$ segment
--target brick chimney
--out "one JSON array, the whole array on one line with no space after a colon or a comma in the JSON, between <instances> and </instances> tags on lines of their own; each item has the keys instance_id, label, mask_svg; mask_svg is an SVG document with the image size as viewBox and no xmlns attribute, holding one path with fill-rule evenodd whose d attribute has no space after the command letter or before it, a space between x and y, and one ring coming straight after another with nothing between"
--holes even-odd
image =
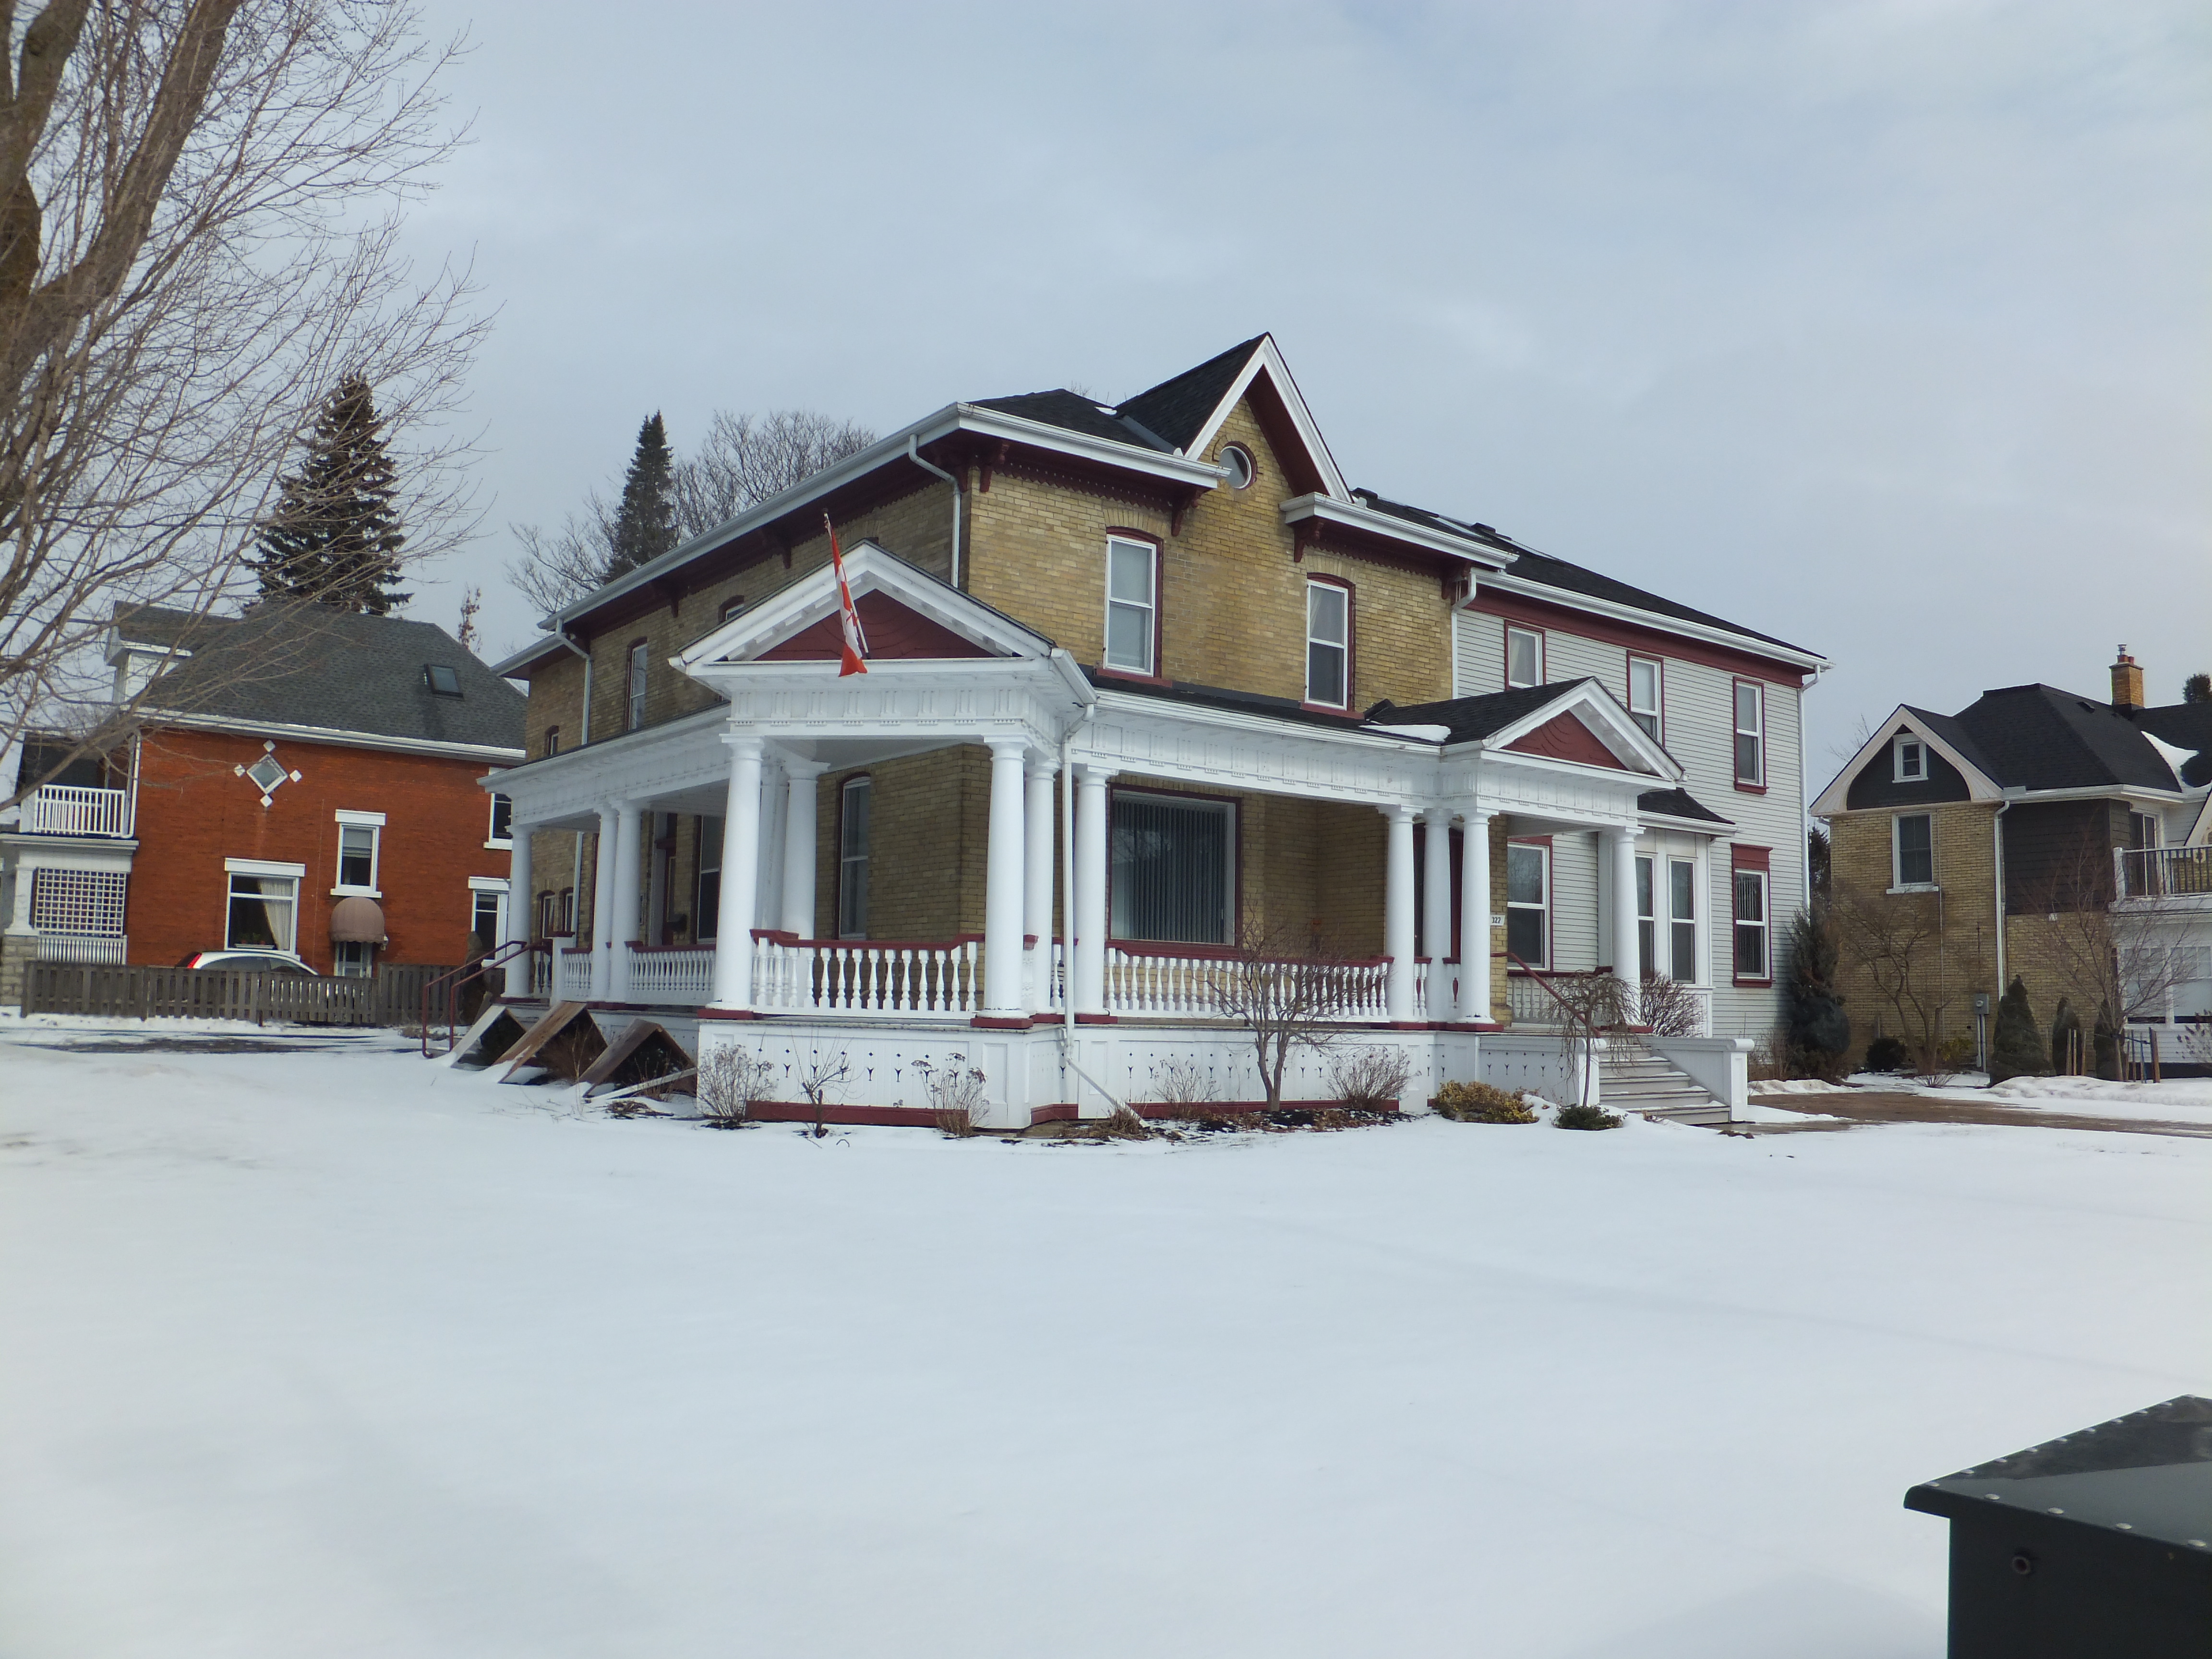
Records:
<instances>
[{"instance_id":1,"label":"brick chimney","mask_svg":"<svg viewBox=\"0 0 2212 1659\"><path fill-rule=\"evenodd\" d=\"M2111 666L2112 705L2124 709L2140 709L2145 706L2144 672L2129 653L2124 642L2118 648L2118 660Z\"/></svg>"}]
</instances>

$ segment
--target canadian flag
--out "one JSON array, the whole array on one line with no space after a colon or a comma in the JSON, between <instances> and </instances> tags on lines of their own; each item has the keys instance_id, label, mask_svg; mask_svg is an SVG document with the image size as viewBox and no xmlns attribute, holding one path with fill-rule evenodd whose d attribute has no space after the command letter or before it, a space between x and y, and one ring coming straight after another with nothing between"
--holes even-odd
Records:
<instances>
[{"instance_id":1,"label":"canadian flag","mask_svg":"<svg viewBox=\"0 0 2212 1659\"><path fill-rule=\"evenodd\" d=\"M824 524L829 535L840 606L842 638L840 677L866 672L866 658L869 648L845 574L839 542L832 522L825 511Z\"/></svg>"}]
</instances>

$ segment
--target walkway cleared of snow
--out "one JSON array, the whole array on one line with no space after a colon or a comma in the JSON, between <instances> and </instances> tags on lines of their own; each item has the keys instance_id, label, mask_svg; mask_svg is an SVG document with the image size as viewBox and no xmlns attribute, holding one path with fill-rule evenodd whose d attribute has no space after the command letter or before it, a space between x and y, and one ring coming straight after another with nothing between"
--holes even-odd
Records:
<instances>
[{"instance_id":1,"label":"walkway cleared of snow","mask_svg":"<svg viewBox=\"0 0 2212 1659\"><path fill-rule=\"evenodd\" d=\"M137 1054L0 1046L0 1625L9 1659L216 1656L1516 1656L1517 1659L1935 1659L1943 1651L1944 1526L1899 1507L1910 1484L2212 1382L2212 1144L2149 1136L1917 1126L1753 1139L1640 1121L1607 1134L1425 1121L1376 1130L1105 1146L951 1141L901 1129L802 1135L586 1117L399 1053Z\"/></svg>"}]
</instances>

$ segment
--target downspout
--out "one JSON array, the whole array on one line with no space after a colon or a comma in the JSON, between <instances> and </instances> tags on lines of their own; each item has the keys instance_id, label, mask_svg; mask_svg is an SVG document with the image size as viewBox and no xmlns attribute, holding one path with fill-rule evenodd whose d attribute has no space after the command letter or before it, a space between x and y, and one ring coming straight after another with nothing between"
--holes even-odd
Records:
<instances>
[{"instance_id":1,"label":"downspout","mask_svg":"<svg viewBox=\"0 0 2212 1659\"><path fill-rule=\"evenodd\" d=\"M2002 820L2014 801L2007 799L2001 802L1993 818L1993 866L1995 872L1995 904L1996 982L1998 993L2002 996L2008 983L2006 970L2006 879Z\"/></svg>"},{"instance_id":2,"label":"downspout","mask_svg":"<svg viewBox=\"0 0 2212 1659\"><path fill-rule=\"evenodd\" d=\"M1059 1032L1063 1063L1082 1080L1090 1084L1116 1111L1130 1109L1113 1091L1084 1069L1078 1060L1076 1012L1074 1008L1074 936L1073 925L1074 877L1074 796L1072 770L1072 744L1077 729L1095 718L1095 704L1085 704L1079 719L1071 722L1063 733L1060 747L1062 887L1062 984L1063 1020Z\"/></svg>"},{"instance_id":3,"label":"downspout","mask_svg":"<svg viewBox=\"0 0 2212 1659\"><path fill-rule=\"evenodd\" d=\"M917 438L909 434L907 457L919 467L945 480L951 488L953 498L951 538L950 586L957 589L961 586L962 484L953 474L927 460L919 452Z\"/></svg>"}]
</instances>

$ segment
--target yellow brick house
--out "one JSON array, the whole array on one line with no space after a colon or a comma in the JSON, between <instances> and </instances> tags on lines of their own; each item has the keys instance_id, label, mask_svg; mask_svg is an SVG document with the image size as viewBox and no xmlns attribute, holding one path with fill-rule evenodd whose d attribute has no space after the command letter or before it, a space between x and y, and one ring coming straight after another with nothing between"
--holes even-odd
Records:
<instances>
[{"instance_id":1,"label":"yellow brick house","mask_svg":"<svg viewBox=\"0 0 2212 1659\"><path fill-rule=\"evenodd\" d=\"M544 947L513 968L508 997L698 1022L703 1048L740 1042L786 1066L833 1044L866 1073L848 1110L913 1105L912 1062L962 1051L985 1069L996 1123L1149 1099L1163 1067L1198 1068L1231 1101L1255 1096L1248 1042L1212 1003L1214 963L1256 940L1328 956L1347 975L1345 1042L1397 1046L1413 1067L1412 1104L1450 1077L1568 1086L1556 1031L1561 975L1665 974L1690 988L1698 1030L1653 1043L1712 1114L1741 1103L1744 1051L1777 1023L1777 945L1805 890L1800 698L1821 657L1534 550L1486 526L1348 487L1272 338L1262 335L1116 405L1063 390L950 404L545 619L542 637L498 666L530 684L528 763L500 775L516 821L515 933ZM839 673L839 602L824 524L834 524L869 649L864 674ZM1290 1095L1327 1098L1327 1068L1303 1062Z\"/></svg>"}]
</instances>

